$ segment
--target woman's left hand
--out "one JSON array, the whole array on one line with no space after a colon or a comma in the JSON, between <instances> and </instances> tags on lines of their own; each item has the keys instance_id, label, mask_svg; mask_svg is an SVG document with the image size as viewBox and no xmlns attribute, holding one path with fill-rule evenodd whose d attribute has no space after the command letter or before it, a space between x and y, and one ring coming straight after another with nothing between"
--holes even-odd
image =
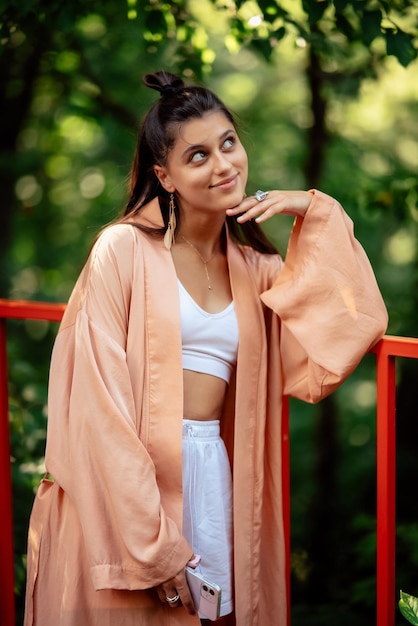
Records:
<instances>
[{"instance_id":1,"label":"woman's left hand","mask_svg":"<svg viewBox=\"0 0 418 626\"><path fill-rule=\"evenodd\" d=\"M312 193L305 191L270 190L262 201L257 200L255 196L251 196L245 197L241 203L235 207L226 211L227 215L232 216L238 215L237 220L240 224L253 219L258 223L264 222L277 214L299 216L304 216L312 200Z\"/></svg>"}]
</instances>

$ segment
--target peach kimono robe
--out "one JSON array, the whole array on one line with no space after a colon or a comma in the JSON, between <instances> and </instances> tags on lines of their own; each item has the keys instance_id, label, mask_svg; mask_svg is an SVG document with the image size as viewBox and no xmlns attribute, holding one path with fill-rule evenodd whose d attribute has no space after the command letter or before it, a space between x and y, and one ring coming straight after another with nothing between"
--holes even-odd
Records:
<instances>
[{"instance_id":1,"label":"peach kimono robe","mask_svg":"<svg viewBox=\"0 0 418 626\"><path fill-rule=\"evenodd\" d=\"M182 534L182 370L178 288L173 261L162 241L151 238L129 224L109 226L99 237L72 294L55 343L51 364L46 468L53 478L44 478L37 493L30 522L25 626L171 626L200 624L197 615L189 616L182 606L172 609L159 601L153 587L176 574L193 554ZM235 379L230 384L222 427L233 470L236 619L238 626L286 625L286 602L281 481L281 404L283 394L290 394L314 403L330 393L351 373L367 350L384 334L388 317L369 262L353 235L352 222L334 199L316 191L304 219L296 218L284 264L279 256L263 255L228 241L228 263L239 328L239 348ZM146 208L142 219L161 223L157 199Z\"/></svg>"}]
</instances>

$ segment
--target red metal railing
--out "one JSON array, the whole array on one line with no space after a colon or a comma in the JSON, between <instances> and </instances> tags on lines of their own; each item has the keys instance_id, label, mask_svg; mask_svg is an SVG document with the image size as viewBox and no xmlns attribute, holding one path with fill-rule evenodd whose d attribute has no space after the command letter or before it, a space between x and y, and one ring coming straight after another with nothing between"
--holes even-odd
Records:
<instances>
[{"instance_id":1,"label":"red metal railing","mask_svg":"<svg viewBox=\"0 0 418 626\"><path fill-rule=\"evenodd\" d=\"M395 419L395 357L418 358L418 339L386 336L373 349L376 357L377 404L377 626L395 626L395 535L396 531L395 510L396 452ZM0 300L0 501L2 505L2 514L0 518L0 599L2 626L15 626L12 503L8 409L8 384L6 319L33 319L60 322L66 305ZM284 401L282 438L283 498L287 562L286 567L288 583L287 596L290 623L290 483L288 403Z\"/></svg>"},{"instance_id":2,"label":"red metal railing","mask_svg":"<svg viewBox=\"0 0 418 626\"><path fill-rule=\"evenodd\" d=\"M377 407L377 626L395 626L395 600L396 596L395 581L396 495L396 387L395 364L396 357L418 358L418 339L410 338L386 336L374 347L373 351L376 355Z\"/></svg>"},{"instance_id":3,"label":"red metal railing","mask_svg":"<svg viewBox=\"0 0 418 626\"><path fill-rule=\"evenodd\" d=\"M66 305L58 304L36 303L0 300L0 501L2 505L2 515L0 515L0 592L1 622L3 626L15 626L14 581L12 498L10 458L10 445L8 407L8 378L6 319L31 319L51 321L60 321Z\"/></svg>"}]
</instances>

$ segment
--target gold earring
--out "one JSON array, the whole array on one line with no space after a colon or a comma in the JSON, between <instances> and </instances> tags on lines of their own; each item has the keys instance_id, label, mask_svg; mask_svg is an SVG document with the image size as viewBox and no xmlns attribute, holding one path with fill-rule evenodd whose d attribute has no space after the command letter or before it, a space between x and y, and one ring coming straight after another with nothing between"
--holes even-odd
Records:
<instances>
[{"instance_id":1,"label":"gold earring","mask_svg":"<svg viewBox=\"0 0 418 626\"><path fill-rule=\"evenodd\" d=\"M167 229L164 236L164 244L167 249L170 250L174 242L174 237L176 226L176 220L174 199L174 195L175 194L171 193L169 203L169 217Z\"/></svg>"}]
</instances>

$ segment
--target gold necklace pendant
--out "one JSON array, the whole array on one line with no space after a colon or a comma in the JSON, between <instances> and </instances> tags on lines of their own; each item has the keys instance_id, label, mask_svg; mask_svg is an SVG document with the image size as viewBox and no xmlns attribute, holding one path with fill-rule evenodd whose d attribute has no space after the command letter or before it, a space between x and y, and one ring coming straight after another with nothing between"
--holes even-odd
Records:
<instances>
[{"instance_id":1,"label":"gold necklace pendant","mask_svg":"<svg viewBox=\"0 0 418 626\"><path fill-rule=\"evenodd\" d=\"M211 282L207 265L208 265L215 255L215 251L207 261L205 261L196 247L188 240L182 235L182 239L193 249L200 259L204 266L207 280L208 284L208 289L211 290L213 289Z\"/></svg>"}]
</instances>

